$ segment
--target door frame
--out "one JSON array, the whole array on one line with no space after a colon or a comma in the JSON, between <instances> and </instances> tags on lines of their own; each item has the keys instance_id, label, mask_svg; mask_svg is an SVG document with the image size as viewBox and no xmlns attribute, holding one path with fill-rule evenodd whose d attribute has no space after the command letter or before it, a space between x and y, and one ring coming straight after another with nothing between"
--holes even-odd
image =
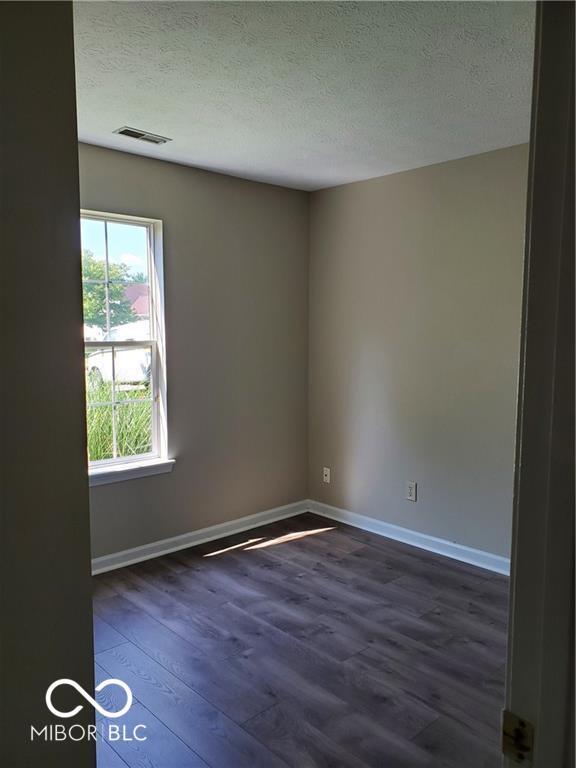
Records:
<instances>
[{"instance_id":1,"label":"door frame","mask_svg":"<svg viewBox=\"0 0 576 768\"><path fill-rule=\"evenodd\" d=\"M574 544L574 90L574 6L572 2L539 2L537 6L534 78L528 190L521 354L517 429L511 574L511 596L506 695L506 708L535 726L533 765L539 768L564 768L573 757ZM514 764L505 758L505 766Z\"/></svg>"}]
</instances>

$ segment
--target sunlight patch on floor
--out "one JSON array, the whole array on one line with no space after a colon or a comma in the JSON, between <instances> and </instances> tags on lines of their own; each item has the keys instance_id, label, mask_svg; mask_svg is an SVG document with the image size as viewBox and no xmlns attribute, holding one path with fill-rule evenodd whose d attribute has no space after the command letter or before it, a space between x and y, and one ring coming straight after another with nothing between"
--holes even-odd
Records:
<instances>
[{"instance_id":1,"label":"sunlight patch on floor","mask_svg":"<svg viewBox=\"0 0 576 768\"><path fill-rule=\"evenodd\" d=\"M246 547L247 550L252 550L265 548L293 541L312 535L334 530L334 527L325 528L291 533L266 541Z\"/></svg>"},{"instance_id":2,"label":"sunlight patch on floor","mask_svg":"<svg viewBox=\"0 0 576 768\"><path fill-rule=\"evenodd\" d=\"M233 550L240 550L244 551L260 549L294 541L310 536L336 529L333 526L325 528L294 532L270 539L266 540L266 537L254 538L248 540L244 542L203 555L204 558L220 555Z\"/></svg>"},{"instance_id":3,"label":"sunlight patch on floor","mask_svg":"<svg viewBox=\"0 0 576 768\"><path fill-rule=\"evenodd\" d=\"M246 547L251 544L262 541L264 537L257 538L253 538L239 544L233 545L229 547L225 548L203 555L204 558L211 557L222 554L229 551L238 549Z\"/></svg>"}]
</instances>

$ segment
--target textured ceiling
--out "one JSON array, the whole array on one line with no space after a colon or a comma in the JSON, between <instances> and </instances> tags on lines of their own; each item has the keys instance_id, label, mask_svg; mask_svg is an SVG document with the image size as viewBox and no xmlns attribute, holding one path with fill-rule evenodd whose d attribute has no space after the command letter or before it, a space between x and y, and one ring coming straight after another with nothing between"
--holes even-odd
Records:
<instances>
[{"instance_id":1,"label":"textured ceiling","mask_svg":"<svg viewBox=\"0 0 576 768\"><path fill-rule=\"evenodd\" d=\"M532 65L534 3L521 2L176 2L83 2L75 4L75 16L79 133L83 141L244 177L304 189L314 189L369 178L524 142L528 139ZM174 138L170 143L157 147L111 133L124 124Z\"/></svg>"}]
</instances>

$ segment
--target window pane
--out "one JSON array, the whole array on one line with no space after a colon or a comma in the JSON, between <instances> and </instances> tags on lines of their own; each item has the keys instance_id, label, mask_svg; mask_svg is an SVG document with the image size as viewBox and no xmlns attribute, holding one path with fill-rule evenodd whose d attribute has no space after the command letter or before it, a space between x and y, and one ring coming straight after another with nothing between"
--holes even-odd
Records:
<instances>
[{"instance_id":1,"label":"window pane","mask_svg":"<svg viewBox=\"0 0 576 768\"><path fill-rule=\"evenodd\" d=\"M113 428L112 423L113 409L112 405L100 406L87 405L87 414L88 448L88 456L90 461L97 461L106 459L110 459L114 457L113 443Z\"/></svg>"},{"instance_id":2,"label":"window pane","mask_svg":"<svg viewBox=\"0 0 576 768\"><path fill-rule=\"evenodd\" d=\"M148 226L108 221L107 225L109 270L109 279L127 282L148 282Z\"/></svg>"},{"instance_id":3,"label":"window pane","mask_svg":"<svg viewBox=\"0 0 576 768\"><path fill-rule=\"evenodd\" d=\"M86 349L85 354L86 390L86 396L88 404L95 403L111 403L113 399L112 394L112 349L103 349L95 348L93 349Z\"/></svg>"},{"instance_id":4,"label":"window pane","mask_svg":"<svg viewBox=\"0 0 576 768\"><path fill-rule=\"evenodd\" d=\"M127 284L118 282L111 282L108 286L109 309L110 315L110 328L107 338L112 339L117 338L116 335L120 329L127 325L131 327L139 319L132 307L133 302L130 297L126 292Z\"/></svg>"},{"instance_id":5,"label":"window pane","mask_svg":"<svg viewBox=\"0 0 576 768\"><path fill-rule=\"evenodd\" d=\"M104 221L84 218L81 218L81 243L82 251L91 253L96 261L104 262L106 249L105 226Z\"/></svg>"},{"instance_id":6,"label":"window pane","mask_svg":"<svg viewBox=\"0 0 576 768\"><path fill-rule=\"evenodd\" d=\"M100 341L105 339L107 330L106 295L106 284L103 282L83 282L83 289L84 338L88 341ZM92 272L93 265L87 257L83 254L83 274Z\"/></svg>"},{"instance_id":7,"label":"window pane","mask_svg":"<svg viewBox=\"0 0 576 768\"><path fill-rule=\"evenodd\" d=\"M114 354L115 372L115 397L116 401L151 398L151 366L152 356L150 347L140 347L136 348L115 348Z\"/></svg>"},{"instance_id":8,"label":"window pane","mask_svg":"<svg viewBox=\"0 0 576 768\"><path fill-rule=\"evenodd\" d=\"M149 284L140 282L133 282L129 283L113 283L109 284L111 327L107 337L110 340L145 340L150 338L150 305Z\"/></svg>"},{"instance_id":9,"label":"window pane","mask_svg":"<svg viewBox=\"0 0 576 768\"><path fill-rule=\"evenodd\" d=\"M150 400L140 402L119 404L115 406L116 422L117 456L126 457L149 453L152 451L152 402Z\"/></svg>"},{"instance_id":10,"label":"window pane","mask_svg":"<svg viewBox=\"0 0 576 768\"><path fill-rule=\"evenodd\" d=\"M87 340L98 340L103 339L107 328L106 305L106 246L105 225L103 221L81 218L82 263L84 323L84 335Z\"/></svg>"}]
</instances>

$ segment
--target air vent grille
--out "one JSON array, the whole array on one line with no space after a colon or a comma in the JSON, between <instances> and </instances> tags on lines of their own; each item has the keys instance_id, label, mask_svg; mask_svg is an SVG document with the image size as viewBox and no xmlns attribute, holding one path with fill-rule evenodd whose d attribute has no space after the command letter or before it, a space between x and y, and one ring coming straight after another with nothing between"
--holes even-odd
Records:
<instances>
[{"instance_id":1,"label":"air vent grille","mask_svg":"<svg viewBox=\"0 0 576 768\"><path fill-rule=\"evenodd\" d=\"M170 138L154 134L134 128L123 126L113 132L121 135L136 139L150 143L157 144L163 144L172 140Z\"/></svg>"}]
</instances>

